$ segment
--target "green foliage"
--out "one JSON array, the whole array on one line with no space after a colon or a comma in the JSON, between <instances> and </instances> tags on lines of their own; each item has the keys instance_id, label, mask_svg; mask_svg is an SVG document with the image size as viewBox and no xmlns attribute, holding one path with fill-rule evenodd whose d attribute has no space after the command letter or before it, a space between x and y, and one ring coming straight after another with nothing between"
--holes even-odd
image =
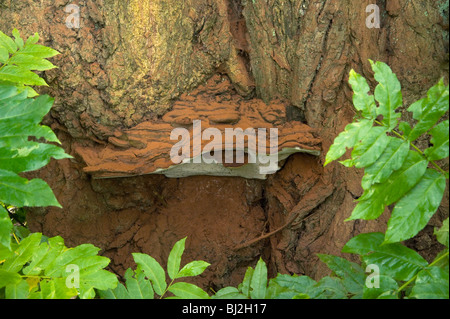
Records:
<instances>
[{"instance_id":1,"label":"green foliage","mask_svg":"<svg viewBox=\"0 0 450 319\"><path fill-rule=\"evenodd\" d=\"M181 259L185 249L186 237L176 243L170 252L167 264L167 269L168 275L171 280L168 285L166 279L166 274L162 266L152 257L148 255L139 253L133 253L132 255L137 266L136 270L128 269L125 274L125 285L120 284L114 289L110 289L106 291L99 291L99 295L105 299L154 299L156 294L160 299L164 298L199 299L209 299L209 295L196 285L184 282L175 282L176 279L201 275L210 264L203 261L198 261L190 262L180 269ZM168 292L174 295L170 297L165 297Z\"/></svg>"},{"instance_id":2,"label":"green foliage","mask_svg":"<svg viewBox=\"0 0 450 319\"><path fill-rule=\"evenodd\" d=\"M350 159L340 162L345 166L365 169L362 185L364 191L349 220L363 219L370 220L378 218L385 210L387 206L395 204L388 226L385 238L385 243L393 243L412 238L425 227L440 205L445 191L449 172L444 172L434 161L446 158L449 154L448 148L449 142L448 120L436 125L449 108L449 89L442 80L428 91L427 97L413 104L408 108L417 122L413 128L406 122L399 122L401 114L396 111L402 106L402 97L400 83L390 68L383 62L371 62L377 84L374 96L369 94L369 86L363 77L352 70L349 81L354 91L353 102L356 109L361 114L336 139L326 156L326 165L342 157L348 149L353 148ZM422 152L412 143L423 134L430 134L432 146ZM398 126L404 135L394 129Z\"/></svg>"},{"instance_id":3,"label":"green foliage","mask_svg":"<svg viewBox=\"0 0 450 319\"><path fill-rule=\"evenodd\" d=\"M50 128L39 124L53 105L53 99L48 96L30 97L37 95L33 89L25 85L44 85L45 83L33 70L47 70L55 67L46 58L58 54L55 50L36 44L39 39L37 34L30 38L25 43L21 38L17 30L13 30L14 40L0 31L0 204L0 244L10 249L10 235L12 228L12 224L9 220L7 206L23 207L60 206L51 189L45 182L39 179L29 180L20 176L20 173L37 170L47 165L51 158L60 159L71 157L58 146L50 143L60 144L59 140Z\"/></svg>"},{"instance_id":4,"label":"green foliage","mask_svg":"<svg viewBox=\"0 0 450 319\"><path fill-rule=\"evenodd\" d=\"M98 256L99 249L91 245L83 245L73 248L67 248L64 244L64 240L60 237L46 239L39 233L35 233L16 244L12 244L12 252L1 254L0 277L0 295L4 294L6 299L66 299L77 297L84 299L92 298L96 295L94 289L108 289L117 287L117 276L103 269L109 264L110 260L105 257Z\"/></svg>"}]
</instances>

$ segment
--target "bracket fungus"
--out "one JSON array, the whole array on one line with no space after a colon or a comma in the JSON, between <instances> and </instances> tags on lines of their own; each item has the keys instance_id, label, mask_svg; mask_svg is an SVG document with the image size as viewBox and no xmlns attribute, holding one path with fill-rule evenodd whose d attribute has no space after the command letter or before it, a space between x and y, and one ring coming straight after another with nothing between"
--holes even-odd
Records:
<instances>
[{"instance_id":1,"label":"bracket fungus","mask_svg":"<svg viewBox=\"0 0 450 319\"><path fill-rule=\"evenodd\" d=\"M121 131L117 131L109 137L107 147L100 145L93 147L80 146L75 149L87 165L83 170L95 178L104 178L127 177L151 174L163 174L168 177L177 178L198 175L227 176L236 176L251 179L264 179L280 169L280 163L294 153L305 153L319 156L322 142L312 128L298 121L286 121L286 104L280 101L273 101L267 104L257 99L247 100L236 94L230 94L230 81L219 76L214 76L204 85L199 87L189 94L182 95L179 100L175 101L172 110L156 121L145 121L134 127Z\"/></svg>"}]
</instances>

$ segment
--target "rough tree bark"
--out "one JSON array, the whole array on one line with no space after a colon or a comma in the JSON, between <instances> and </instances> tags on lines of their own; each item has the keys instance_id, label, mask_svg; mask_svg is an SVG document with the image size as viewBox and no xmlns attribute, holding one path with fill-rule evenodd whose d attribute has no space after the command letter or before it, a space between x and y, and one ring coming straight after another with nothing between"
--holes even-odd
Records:
<instances>
[{"instance_id":1,"label":"rough tree bark","mask_svg":"<svg viewBox=\"0 0 450 319\"><path fill-rule=\"evenodd\" d=\"M120 274L132 264L131 252L141 251L152 255L164 264L172 244L188 235L186 261L196 258L208 261L213 265L197 283L215 289L240 282L247 267L252 266L260 255L270 262L271 272L306 274L320 279L327 271L314 254L319 253L338 254L346 241L358 233L384 229L384 222L343 222L350 214L356 198L361 194L360 184L361 172L332 165L324 169L322 165L324 156L334 138L354 116L351 104L351 91L347 83L349 70L353 69L371 79L369 59L384 61L392 67L402 83L406 106L412 101L420 98L443 75L448 82L448 1L383 0L151 0L0 0L0 30L9 33L15 26L27 35L39 32L45 44L62 52L52 61L60 67L44 75L50 86L41 91L56 97L55 106L46 121L58 132L65 148L76 159L53 162L39 173L53 188L64 209L49 208L31 211L28 217L31 229L50 236L61 235L72 245L88 242L98 245L112 260L111 269ZM284 121L302 121L316 130L323 143L321 158L298 154L289 158L280 172L264 181L202 176L171 180L161 176L142 176L98 181L82 170L87 165L77 150L89 148L95 151L105 147L117 133L145 122L158 123L179 99L194 108L198 94L216 91L207 83L215 76L228 83L225 93L244 101L281 101L286 109ZM412 244L430 258L434 245L430 231L448 211L448 196L436 217ZM291 214L303 209L303 220L297 220L270 238L240 250L234 250L237 245L279 228L291 219ZM366 7L373 2L380 6L381 28L366 28ZM80 29L70 29L65 24L68 14L63 9L69 4L77 4L81 11Z\"/></svg>"}]
</instances>

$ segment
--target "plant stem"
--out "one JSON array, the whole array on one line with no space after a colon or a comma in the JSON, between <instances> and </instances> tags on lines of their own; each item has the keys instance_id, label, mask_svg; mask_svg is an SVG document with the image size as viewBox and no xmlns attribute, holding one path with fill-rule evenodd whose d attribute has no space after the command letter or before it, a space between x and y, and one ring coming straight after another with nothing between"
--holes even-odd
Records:
<instances>
[{"instance_id":1,"label":"plant stem","mask_svg":"<svg viewBox=\"0 0 450 319\"><path fill-rule=\"evenodd\" d=\"M397 290L397 293L401 292L404 289L410 284L417 279L418 273L416 275L403 285ZM440 261L446 257L449 256L449 251L442 255L442 256L437 259L432 263L426 267L424 269L432 267Z\"/></svg>"},{"instance_id":2,"label":"plant stem","mask_svg":"<svg viewBox=\"0 0 450 319\"><path fill-rule=\"evenodd\" d=\"M422 150L420 150L417 146L410 142L410 144L417 152L431 163L439 172L445 176L446 176L446 172L438 165L433 161L430 161L427 157ZM394 130L391 130L392 134L393 133L400 138L405 141L409 141L406 137ZM384 124L376 120L374 122L382 126L386 126Z\"/></svg>"}]
</instances>

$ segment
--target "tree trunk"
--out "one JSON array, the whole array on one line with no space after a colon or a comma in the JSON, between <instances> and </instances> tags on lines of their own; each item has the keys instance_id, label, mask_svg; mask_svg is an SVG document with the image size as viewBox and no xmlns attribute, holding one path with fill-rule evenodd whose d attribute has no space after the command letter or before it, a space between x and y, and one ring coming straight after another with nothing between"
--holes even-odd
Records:
<instances>
[{"instance_id":1,"label":"tree trunk","mask_svg":"<svg viewBox=\"0 0 450 319\"><path fill-rule=\"evenodd\" d=\"M213 264L197 284L216 289L241 282L246 268L254 265L259 256L270 262L270 272L305 274L320 279L327 271L314 254L339 254L342 247L350 238L361 232L384 230L386 217L374 222L343 222L349 216L361 191L360 184L361 172L332 165L324 169L322 165L325 154L336 136L355 116L351 102L352 93L347 83L351 68L372 80L369 59L387 62L402 82L405 107L419 98L443 76L448 80L448 1L290 0L56 0L26 1L0 0L0 30L8 34L15 27L27 36L39 31L43 43L62 53L51 61L60 68L45 73L49 87L40 91L56 97L55 105L46 121L58 133L65 149L76 159L53 162L37 174L50 184L64 209L49 208L31 211L28 218L31 229L49 236L61 235L69 245L89 242L102 248L104 254L112 259L111 268L119 274L132 265L132 252L149 253L164 264L172 245L181 238L188 236L185 260L202 259ZM173 179L158 175L127 176L123 178L97 179L95 174L107 173L115 165L144 165L146 158L136 162L136 150L145 149L142 127L174 126L168 114L182 104L187 113L203 105L208 108L207 119L220 112L222 105L235 102L238 119L246 118L252 105L265 119L267 105L281 109L276 123L283 125L302 122L310 127L322 143L320 157L298 153L288 158L281 171L264 181L240 178L201 176ZM414 243L429 258L433 258L432 227L440 221L436 218ZM380 9L380 28L367 28L366 21L371 13L365 9L375 1ZM70 14L64 10L68 4L76 4L80 10L80 28L68 28L67 23ZM242 249L236 247L273 230L277 233ZM436 216L448 215L448 196ZM148 158L163 156L162 152L148 154ZM302 218L291 219L299 211Z\"/></svg>"}]
</instances>

